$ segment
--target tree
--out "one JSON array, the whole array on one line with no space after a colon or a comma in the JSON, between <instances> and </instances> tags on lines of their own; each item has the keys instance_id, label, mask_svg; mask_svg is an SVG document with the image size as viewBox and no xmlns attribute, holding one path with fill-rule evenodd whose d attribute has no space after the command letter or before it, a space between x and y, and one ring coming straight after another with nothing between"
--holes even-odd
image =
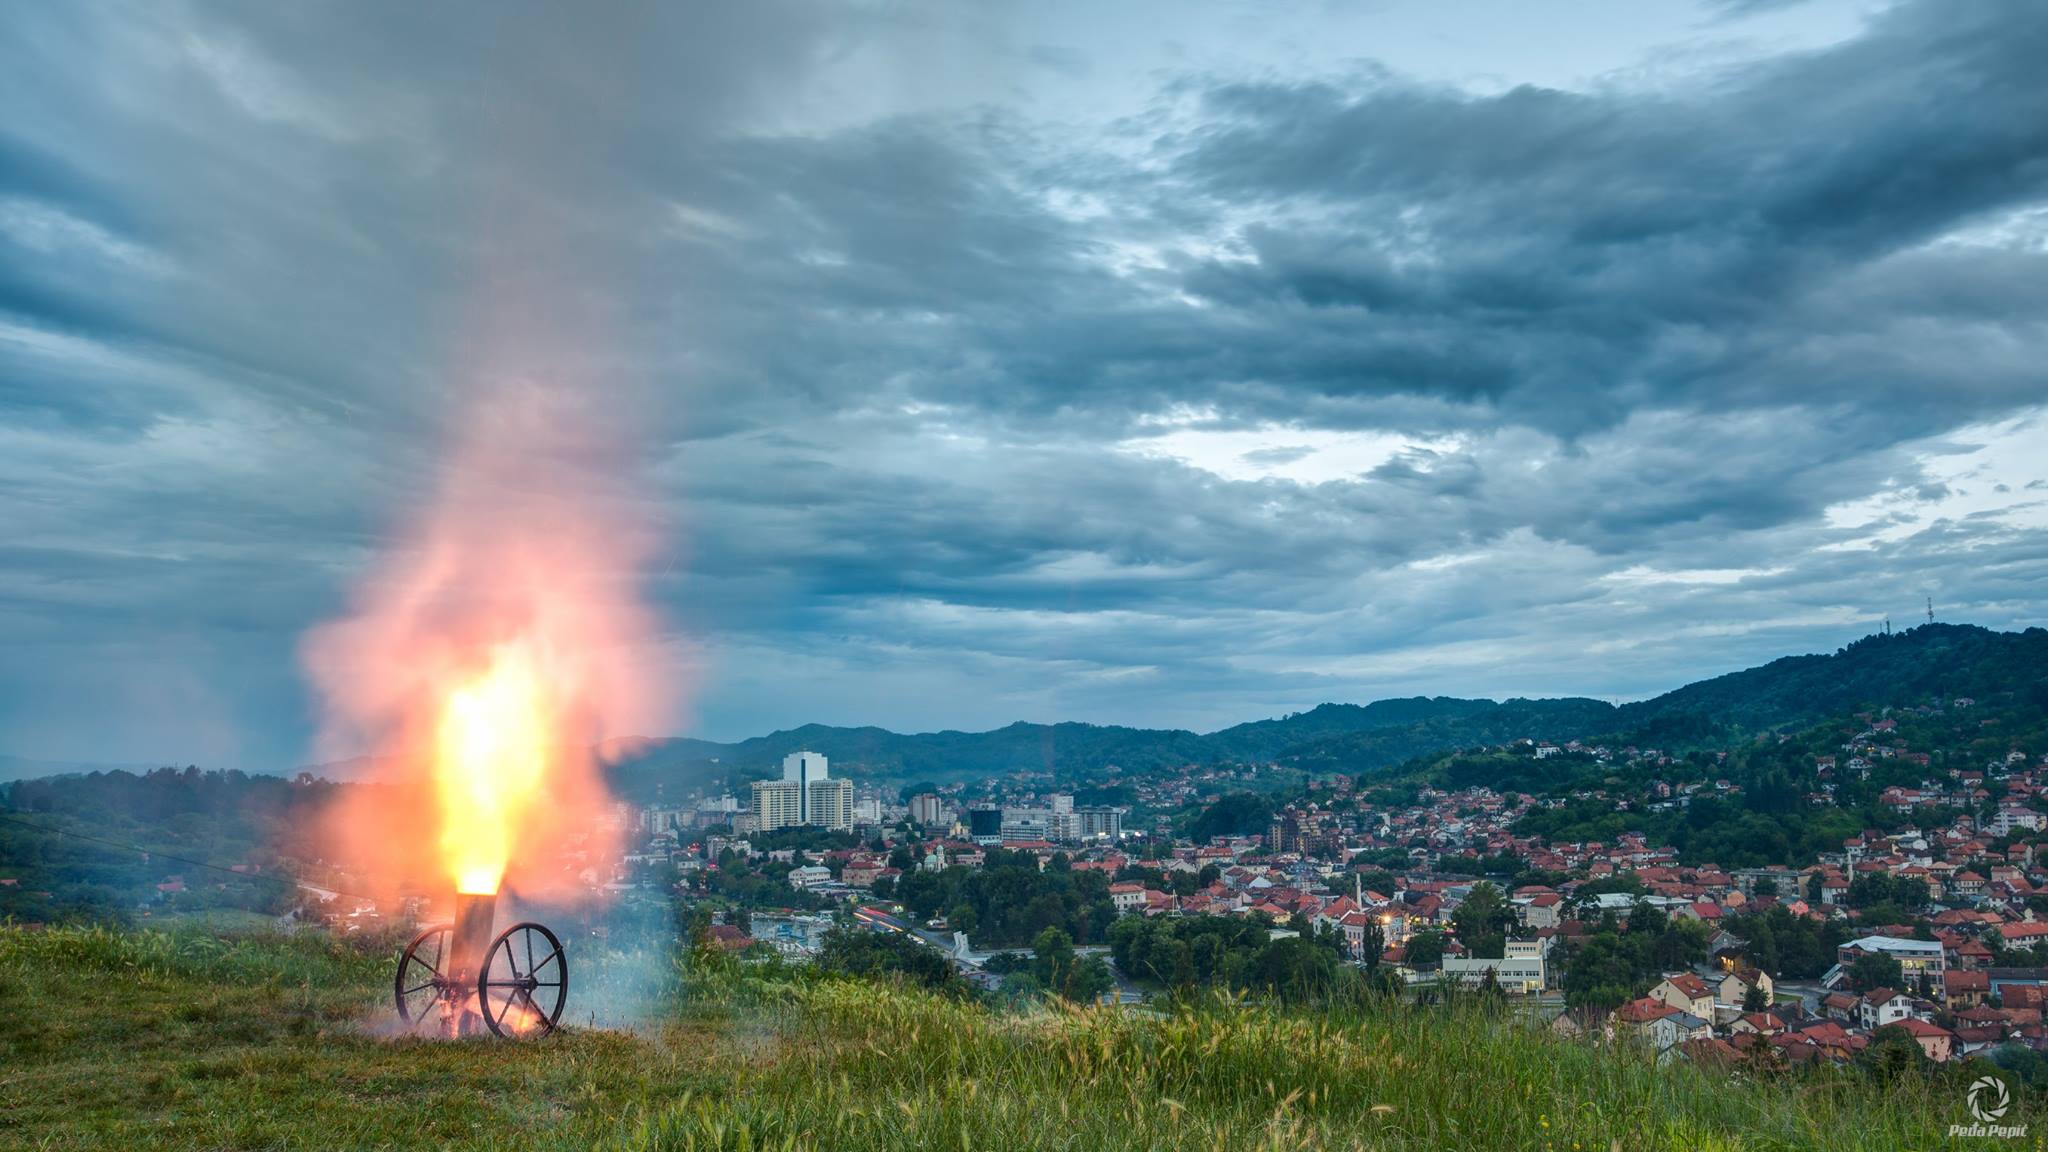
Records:
<instances>
[{"instance_id":1,"label":"tree","mask_svg":"<svg viewBox=\"0 0 2048 1152\"><path fill-rule=\"evenodd\" d=\"M1483 880L1474 885L1470 893L1452 914L1452 924L1457 937L1475 957L1498 958L1503 957L1506 935L1517 922L1516 912L1497 887Z\"/></svg>"},{"instance_id":2,"label":"tree","mask_svg":"<svg viewBox=\"0 0 2048 1152\"><path fill-rule=\"evenodd\" d=\"M1446 938L1442 932L1435 930L1425 930L1412 935L1407 942L1404 955L1410 967L1440 964L1444 954Z\"/></svg>"},{"instance_id":3,"label":"tree","mask_svg":"<svg viewBox=\"0 0 2048 1152\"><path fill-rule=\"evenodd\" d=\"M1316 946L1313 941L1300 937L1273 939L1255 957L1248 975L1251 984L1285 1000L1310 1000L1326 995L1332 987L1337 964L1327 950Z\"/></svg>"},{"instance_id":4,"label":"tree","mask_svg":"<svg viewBox=\"0 0 2048 1152\"><path fill-rule=\"evenodd\" d=\"M1881 1081L1890 1082L1910 1076L1923 1076L1932 1065L1918 1042L1903 1027L1893 1024L1879 1028L1873 1035L1870 1043L1857 1057L1857 1061Z\"/></svg>"},{"instance_id":5,"label":"tree","mask_svg":"<svg viewBox=\"0 0 2048 1152\"><path fill-rule=\"evenodd\" d=\"M1238 792L1224 795L1197 816L1188 826L1186 834L1191 841L1201 843L1218 836L1251 834L1265 831L1272 816L1271 801L1254 793Z\"/></svg>"},{"instance_id":6,"label":"tree","mask_svg":"<svg viewBox=\"0 0 2048 1152\"><path fill-rule=\"evenodd\" d=\"M1900 989L1905 984L1901 963L1896 957L1881 953L1866 953L1857 957L1850 967L1849 978L1852 985L1858 992L1866 992L1878 988Z\"/></svg>"},{"instance_id":7,"label":"tree","mask_svg":"<svg viewBox=\"0 0 2048 1152\"><path fill-rule=\"evenodd\" d=\"M950 960L937 950L910 936L841 928L834 928L825 935L816 963L817 969L826 972L872 978L897 978L937 991L963 996L969 991Z\"/></svg>"},{"instance_id":8,"label":"tree","mask_svg":"<svg viewBox=\"0 0 2048 1152\"><path fill-rule=\"evenodd\" d=\"M1363 965L1368 973L1376 971L1381 964L1386 945L1384 928L1378 918L1369 918L1362 934L1362 957Z\"/></svg>"},{"instance_id":9,"label":"tree","mask_svg":"<svg viewBox=\"0 0 2048 1152\"><path fill-rule=\"evenodd\" d=\"M1058 927L1047 927L1037 935L1033 943L1034 960L1033 973L1045 987L1057 992L1064 988L1075 969L1076 955L1072 937Z\"/></svg>"},{"instance_id":10,"label":"tree","mask_svg":"<svg viewBox=\"0 0 2048 1152\"><path fill-rule=\"evenodd\" d=\"M1616 933L1600 932L1585 938L1567 960L1563 984L1567 1002L1574 1006L1614 1007L1630 999L1647 983L1648 965L1638 943Z\"/></svg>"}]
</instances>

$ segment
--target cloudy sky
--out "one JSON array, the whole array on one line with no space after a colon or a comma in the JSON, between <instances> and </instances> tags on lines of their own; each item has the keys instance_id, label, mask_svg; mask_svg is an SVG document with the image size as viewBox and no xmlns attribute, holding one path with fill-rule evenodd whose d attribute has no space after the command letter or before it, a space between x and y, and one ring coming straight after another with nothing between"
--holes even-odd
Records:
<instances>
[{"instance_id":1,"label":"cloudy sky","mask_svg":"<svg viewBox=\"0 0 2048 1152\"><path fill-rule=\"evenodd\" d=\"M317 723L299 660L306 630L337 615L443 466L477 378L514 375L569 389L616 425L615 468L663 544L632 573L668 627L639 655L679 673L671 731L730 739L812 720L923 729L1063 718L1208 728L1333 701L1418 693L1637 696L1920 617L2026 627L2048 617L2048 13L2035 1L1681 0L728 4L623 6L149 3L18 7L0 34L0 753L41 758L279 768L305 761Z\"/></svg>"}]
</instances>

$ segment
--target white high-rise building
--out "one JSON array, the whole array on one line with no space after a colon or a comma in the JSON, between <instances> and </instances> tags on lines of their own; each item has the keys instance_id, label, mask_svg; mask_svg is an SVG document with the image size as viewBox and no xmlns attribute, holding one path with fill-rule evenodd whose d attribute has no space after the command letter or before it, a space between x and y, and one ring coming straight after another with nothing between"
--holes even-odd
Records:
<instances>
[{"instance_id":1,"label":"white high-rise building","mask_svg":"<svg viewBox=\"0 0 2048 1152\"><path fill-rule=\"evenodd\" d=\"M806 751L800 751L786 756L783 762L783 781L797 785L800 798L799 823L818 823L812 817L809 807L812 783L829 779L828 762L826 756Z\"/></svg>"},{"instance_id":2,"label":"white high-rise building","mask_svg":"<svg viewBox=\"0 0 2048 1152\"><path fill-rule=\"evenodd\" d=\"M851 781L830 779L826 757L806 751L792 754L784 759L782 780L756 781L752 786L754 805L753 811L756 830L765 832L788 826L813 825L835 830L850 830L853 824L853 786Z\"/></svg>"}]
</instances>

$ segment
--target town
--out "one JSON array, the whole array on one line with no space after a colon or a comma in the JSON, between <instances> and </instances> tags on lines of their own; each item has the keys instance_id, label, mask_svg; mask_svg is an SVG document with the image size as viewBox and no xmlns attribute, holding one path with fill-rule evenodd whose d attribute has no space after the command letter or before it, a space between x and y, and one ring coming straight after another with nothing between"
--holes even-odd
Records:
<instances>
[{"instance_id":1,"label":"town","mask_svg":"<svg viewBox=\"0 0 2048 1152\"><path fill-rule=\"evenodd\" d=\"M1636 1038L1663 1059L1788 1065L1849 1061L1888 1044L1936 1064L2011 1043L2048 1049L2042 1012L2048 965L2048 867L2042 853L2048 764L2015 751L1973 768L1954 768L1878 792L1894 826L1858 831L1796 865L1721 866L1626 830L1607 838L1566 840L1519 832L1545 816L1591 805L1627 812L1632 802L1599 788L1543 799L1524 791L1422 786L1396 795L1337 776L1269 814L1261 828L1188 838L1165 816L1131 827L1132 806L1077 803L1074 793L956 785L902 795L835 777L823 755L791 753L779 778L754 782L746 800L727 794L618 810L634 839L615 885L670 885L699 915L705 941L725 951L804 962L822 955L835 928L899 935L948 960L965 983L991 993L1022 983L1041 992L1060 967L1033 962L1036 950L1070 952L1060 990L1123 1003L1210 986L1265 987L1282 995L1331 986L1334 968L1411 997L1488 994L1540 1016L1560 1034ZM1704 809L1741 793L1727 778L1687 779L1688 763L1656 751L1527 740L1487 752L1556 770L1577 761L1646 778L1644 816ZM1811 762L1817 788L1799 803L1829 808L1838 782L1869 782L1873 768L1928 770L1929 754L1907 750L1891 718L1869 718L1864 729ZM1191 769L1186 776L1148 782L1141 803L1196 795L1216 784L1215 771ZM1281 942L1294 942L1294 963L1260 961ZM1227 793L1206 814L1247 799ZM1975 702L1963 697L1941 711L1966 712Z\"/></svg>"}]
</instances>

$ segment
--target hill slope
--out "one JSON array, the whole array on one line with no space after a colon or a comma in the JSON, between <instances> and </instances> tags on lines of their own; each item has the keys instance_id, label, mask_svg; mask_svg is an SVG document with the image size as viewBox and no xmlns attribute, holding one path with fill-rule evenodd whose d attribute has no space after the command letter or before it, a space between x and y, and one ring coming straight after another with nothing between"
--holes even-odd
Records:
<instances>
[{"instance_id":1,"label":"hill slope","mask_svg":"<svg viewBox=\"0 0 2048 1152\"><path fill-rule=\"evenodd\" d=\"M1320 1149L1743 1148L1881 1149L1934 1147L1963 1115L1968 1066L1882 1084L1861 1074L1740 1080L1684 1064L1663 1068L1631 1049L1573 1043L1477 1010L1353 1006L1310 1012L1245 1005L1154 1015L1108 1009L1010 1014L899 987L778 973L686 973L688 994L637 1035L571 1029L539 1042L380 1040L376 1007L388 993L389 956L316 937L229 939L64 929L37 933L0 925L0 1145L52 1150L118 1147L920 1150L939 1148L1130 1150L1187 1147ZM2028 1123L2036 1104L2018 1092L2009 1122Z\"/></svg>"}]
</instances>

